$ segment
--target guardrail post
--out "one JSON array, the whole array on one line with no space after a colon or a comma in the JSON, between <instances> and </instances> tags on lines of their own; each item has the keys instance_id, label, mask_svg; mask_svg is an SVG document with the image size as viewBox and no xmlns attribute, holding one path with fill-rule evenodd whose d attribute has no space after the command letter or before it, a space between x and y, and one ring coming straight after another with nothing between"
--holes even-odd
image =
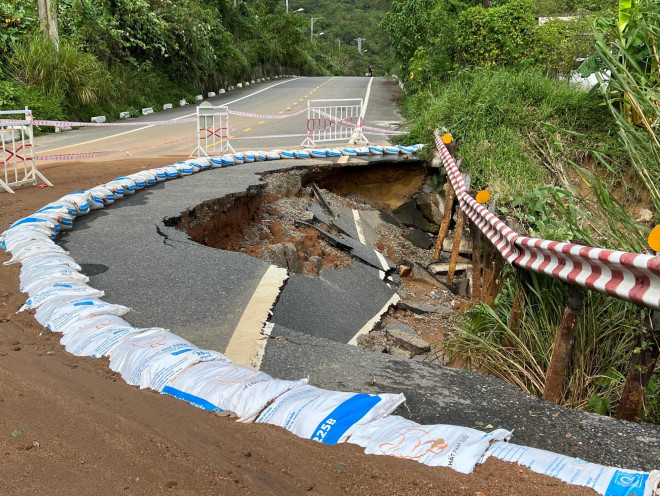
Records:
<instances>
[{"instance_id":1,"label":"guardrail post","mask_svg":"<svg viewBox=\"0 0 660 496\"><path fill-rule=\"evenodd\" d=\"M450 257L447 277L446 282L449 285L453 285L454 278L457 261L459 254L463 233L466 216L464 212L460 209L457 211L458 217L455 228L452 249Z\"/></svg>"},{"instance_id":2,"label":"guardrail post","mask_svg":"<svg viewBox=\"0 0 660 496\"><path fill-rule=\"evenodd\" d=\"M638 335L638 342L631 359L628 375L616 414L616 419L635 421L644 404L646 390L657 363L660 352L660 312L652 311L646 320L647 331Z\"/></svg>"},{"instance_id":3,"label":"guardrail post","mask_svg":"<svg viewBox=\"0 0 660 496\"><path fill-rule=\"evenodd\" d=\"M547 400L557 404L561 401L561 395L565 380L570 359L573 351L576 326L583 307L586 290L579 286L569 285L568 292L567 303L556 336L554 343L554 347L551 358L546 377L546 381L542 397Z\"/></svg>"},{"instance_id":4,"label":"guardrail post","mask_svg":"<svg viewBox=\"0 0 660 496\"><path fill-rule=\"evenodd\" d=\"M472 233L472 287L471 296L473 303L480 302L481 300L481 244L481 232L477 225L473 222L470 222L470 229Z\"/></svg>"}]
</instances>

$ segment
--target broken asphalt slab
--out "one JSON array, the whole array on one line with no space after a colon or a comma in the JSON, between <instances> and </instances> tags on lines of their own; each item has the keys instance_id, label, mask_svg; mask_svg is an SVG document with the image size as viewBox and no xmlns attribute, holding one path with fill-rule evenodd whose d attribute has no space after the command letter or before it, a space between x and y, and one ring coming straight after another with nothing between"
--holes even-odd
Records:
<instances>
[{"instance_id":1,"label":"broken asphalt slab","mask_svg":"<svg viewBox=\"0 0 660 496\"><path fill-rule=\"evenodd\" d=\"M270 322L289 328L294 328L303 333L345 343L349 342L370 320L380 313L396 292L393 288L379 278L378 271L359 262L355 262L351 266L340 269L324 269L317 278L294 274L287 282L274 309Z\"/></svg>"},{"instance_id":2,"label":"broken asphalt slab","mask_svg":"<svg viewBox=\"0 0 660 496\"><path fill-rule=\"evenodd\" d=\"M423 424L445 424L460 425L487 431L493 428L506 428L514 431L512 442L560 453L605 465L645 471L656 469L660 454L660 426L651 424L636 424L582 411L572 410L532 397L521 390L494 377L470 371L438 366L424 362L391 356L313 336L275 325L270 336L287 338L269 340L261 370L273 376L284 379L309 378L312 385L328 389L366 393L404 393L407 400L395 413Z\"/></svg>"}]
</instances>

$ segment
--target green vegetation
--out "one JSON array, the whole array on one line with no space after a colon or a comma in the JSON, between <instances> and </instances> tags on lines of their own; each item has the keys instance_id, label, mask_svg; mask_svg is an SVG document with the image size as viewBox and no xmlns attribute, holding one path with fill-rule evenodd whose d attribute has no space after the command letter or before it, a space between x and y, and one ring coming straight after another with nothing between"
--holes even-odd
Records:
<instances>
[{"instance_id":1,"label":"green vegetation","mask_svg":"<svg viewBox=\"0 0 660 496\"><path fill-rule=\"evenodd\" d=\"M299 5L292 0L289 15L284 11L284 0L237 0L214 0L210 2L199 0L111 0L104 2L77 0L56 0L59 30L59 52L41 36L36 1L0 0L0 107L21 108L28 104L40 118L70 118L86 120L92 115L105 114L112 116L128 108L135 115L141 107L176 101L243 81L283 73L308 75L337 74L360 75L371 65L380 76L389 70L392 53L379 23L391 0L368 0L318 1ZM313 44L310 40L310 16L319 17L315 29L317 36ZM361 57L354 39L359 37L366 38ZM293 14L300 7L307 9L303 13Z\"/></svg>"},{"instance_id":2,"label":"green vegetation","mask_svg":"<svg viewBox=\"0 0 660 496\"><path fill-rule=\"evenodd\" d=\"M400 63L407 93L402 106L412 128L410 141L431 142L432 129L443 128L452 133L465 171L471 173L473 187L492 192L500 214L514 221L531 235L558 240L581 239L588 245L635 252L644 251L651 222L636 221L641 206L653 209L656 223L659 219L660 148L658 91L660 80L657 40L660 23L658 0L621 1L618 13L615 1L523 0L492 0L487 8L480 2L444 0L395 1L382 26L389 32ZM453 336L442 344L445 352L459 364L498 376L540 397L566 297L566 286L554 279L509 268L504 272L501 290L492 305L479 304L470 309ZM595 293L589 293L579 322L574 353L562 399L563 404L611 415L616 412L633 354L653 344L642 341L644 309ZM649 384L643 418L660 424L660 380L656 374ZM566 82L580 66L583 74L596 73L601 82L590 92ZM524 301L519 327L509 322L516 295ZM553 20L539 26L534 17L583 13L573 20Z\"/></svg>"}]
</instances>

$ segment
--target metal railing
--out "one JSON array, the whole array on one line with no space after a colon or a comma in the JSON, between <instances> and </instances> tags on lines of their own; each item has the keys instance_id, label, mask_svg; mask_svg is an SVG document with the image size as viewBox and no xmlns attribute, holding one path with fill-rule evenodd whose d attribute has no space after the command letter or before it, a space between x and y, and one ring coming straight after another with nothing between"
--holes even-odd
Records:
<instances>
[{"instance_id":1,"label":"metal railing","mask_svg":"<svg viewBox=\"0 0 660 496\"><path fill-rule=\"evenodd\" d=\"M301 146L316 146L317 143L337 141L346 141L350 143L367 142L362 132L363 120L363 99L328 99L324 100L308 100L307 137Z\"/></svg>"},{"instance_id":2,"label":"metal railing","mask_svg":"<svg viewBox=\"0 0 660 496\"><path fill-rule=\"evenodd\" d=\"M0 118L16 118L10 123L0 123L0 164L3 168L3 179L0 178L0 187L10 193L14 193L12 188L29 184L36 185L38 179L49 186L54 186L37 170L33 137L33 117L30 109L26 106L24 110L18 110L0 111Z\"/></svg>"},{"instance_id":3,"label":"metal railing","mask_svg":"<svg viewBox=\"0 0 660 496\"><path fill-rule=\"evenodd\" d=\"M197 156L208 156L211 154L222 154L235 151L229 141L229 108L226 106L214 106L208 102L204 102L197 107L197 146L190 155L197 153Z\"/></svg>"}]
</instances>

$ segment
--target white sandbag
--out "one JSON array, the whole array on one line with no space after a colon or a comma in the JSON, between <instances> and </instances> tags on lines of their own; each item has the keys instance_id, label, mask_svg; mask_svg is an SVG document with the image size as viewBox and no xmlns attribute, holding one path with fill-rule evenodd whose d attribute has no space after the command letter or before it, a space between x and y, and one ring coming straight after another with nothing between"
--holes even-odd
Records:
<instances>
[{"instance_id":1,"label":"white sandbag","mask_svg":"<svg viewBox=\"0 0 660 496\"><path fill-rule=\"evenodd\" d=\"M147 180L142 176L138 174L132 174L126 177L134 181L136 190L144 189L147 185Z\"/></svg>"},{"instance_id":2,"label":"white sandbag","mask_svg":"<svg viewBox=\"0 0 660 496\"><path fill-rule=\"evenodd\" d=\"M50 277L67 277L72 280L76 280L80 282L88 282L89 278L83 274L76 270L65 266L56 266L52 267L47 267L37 272L32 271L28 272L21 271L19 278L21 292L27 292L27 287L37 281L47 280Z\"/></svg>"},{"instance_id":3,"label":"white sandbag","mask_svg":"<svg viewBox=\"0 0 660 496\"><path fill-rule=\"evenodd\" d=\"M117 347L141 333L153 331L155 329L141 329L131 327L127 322L117 316L110 325L99 327L92 322L87 323L92 326L82 332L71 332L64 335L60 341L67 351L77 356L89 356L94 358L98 358L110 356Z\"/></svg>"},{"instance_id":4,"label":"white sandbag","mask_svg":"<svg viewBox=\"0 0 660 496\"><path fill-rule=\"evenodd\" d=\"M71 282L73 283L57 283L46 287L34 295L31 295L23 306L19 310L19 312L29 309L33 309L37 308L49 300L55 298L62 298L72 296L78 297L85 296L100 297L104 296L104 292L91 287L83 283Z\"/></svg>"},{"instance_id":5,"label":"white sandbag","mask_svg":"<svg viewBox=\"0 0 660 496\"><path fill-rule=\"evenodd\" d=\"M113 371L119 372L128 384L137 385L141 388L150 387L159 391L164 387L166 383L189 366L202 361L227 359L221 353L208 350L200 350L186 340L167 331L158 331L141 334L127 341L118 347L111 356L110 367Z\"/></svg>"},{"instance_id":6,"label":"white sandbag","mask_svg":"<svg viewBox=\"0 0 660 496\"><path fill-rule=\"evenodd\" d=\"M76 206L78 215L84 215L89 213L90 209L89 204L87 199L82 192L72 192L67 195L63 196L59 201L70 203Z\"/></svg>"},{"instance_id":7,"label":"white sandbag","mask_svg":"<svg viewBox=\"0 0 660 496\"><path fill-rule=\"evenodd\" d=\"M300 437L312 439L327 444L343 443L359 426L389 414L405 401L403 394L389 394L373 395L330 391L311 386L303 386L294 389L277 398L259 417L257 422L281 426Z\"/></svg>"},{"instance_id":8,"label":"white sandbag","mask_svg":"<svg viewBox=\"0 0 660 496\"><path fill-rule=\"evenodd\" d=\"M267 159L266 152L262 151L258 151L254 153L257 161L266 161Z\"/></svg>"},{"instance_id":9,"label":"white sandbag","mask_svg":"<svg viewBox=\"0 0 660 496\"><path fill-rule=\"evenodd\" d=\"M213 411L231 411L237 414L239 422L252 422L263 411L266 406L279 396L292 388L305 385L308 380L290 381L275 379L262 372L225 361L214 360L201 363L192 366L171 380L163 387L162 392L187 401L202 409Z\"/></svg>"},{"instance_id":10,"label":"white sandbag","mask_svg":"<svg viewBox=\"0 0 660 496\"><path fill-rule=\"evenodd\" d=\"M53 210L48 210L46 211L33 213L31 216L48 220L51 220L59 225L59 230L69 230L73 228L73 221L74 217L68 214L68 212Z\"/></svg>"},{"instance_id":11,"label":"white sandbag","mask_svg":"<svg viewBox=\"0 0 660 496\"><path fill-rule=\"evenodd\" d=\"M491 456L504 461L516 463L527 467L532 471L554 477L570 484L592 488L601 495L614 496L654 496L654 490L660 483L660 471L654 471L650 473L630 471L587 462L583 460L562 455L543 450L522 446L511 443L497 442L484 455L482 463Z\"/></svg>"},{"instance_id":12,"label":"white sandbag","mask_svg":"<svg viewBox=\"0 0 660 496\"><path fill-rule=\"evenodd\" d=\"M328 149L327 152L327 156L330 157L340 157L342 156L342 152L341 150L337 148L332 148L334 149Z\"/></svg>"},{"instance_id":13,"label":"white sandbag","mask_svg":"<svg viewBox=\"0 0 660 496\"><path fill-rule=\"evenodd\" d=\"M114 194L111 189L103 186L96 186L88 190L89 195L92 197L95 203L99 203L100 198L102 205L108 205L114 203L115 199Z\"/></svg>"},{"instance_id":14,"label":"white sandbag","mask_svg":"<svg viewBox=\"0 0 660 496\"><path fill-rule=\"evenodd\" d=\"M174 166L177 170L181 176L183 176L192 175L193 171L193 166L190 165L182 162L177 162L179 163L174 164Z\"/></svg>"},{"instance_id":15,"label":"white sandbag","mask_svg":"<svg viewBox=\"0 0 660 496\"><path fill-rule=\"evenodd\" d=\"M102 209L105 204L105 192L86 190L88 191L81 192L87 200L90 210L90 211Z\"/></svg>"},{"instance_id":16,"label":"white sandbag","mask_svg":"<svg viewBox=\"0 0 660 496\"><path fill-rule=\"evenodd\" d=\"M211 168L219 168L223 167L223 160L221 156L212 156L214 157L210 157L210 160Z\"/></svg>"},{"instance_id":17,"label":"white sandbag","mask_svg":"<svg viewBox=\"0 0 660 496\"><path fill-rule=\"evenodd\" d=\"M77 272L73 272L70 274L63 274L59 273L49 274L34 278L28 283L21 285L21 292L32 294L36 294L48 286L55 284L63 284L72 282L85 283L89 281L89 278Z\"/></svg>"},{"instance_id":18,"label":"white sandbag","mask_svg":"<svg viewBox=\"0 0 660 496\"><path fill-rule=\"evenodd\" d=\"M8 265L20 262L24 262L32 258L39 258L45 255L66 255L69 253L58 245L52 243L50 244L30 244L22 247L12 252L12 258L8 261L4 262L4 265Z\"/></svg>"},{"instance_id":19,"label":"white sandbag","mask_svg":"<svg viewBox=\"0 0 660 496\"><path fill-rule=\"evenodd\" d=\"M42 218L33 216L29 216L21 219L15 222L7 229L7 233L12 232L10 231L32 227L38 229L44 232L58 234L60 230L59 224L51 219Z\"/></svg>"},{"instance_id":20,"label":"white sandbag","mask_svg":"<svg viewBox=\"0 0 660 496\"><path fill-rule=\"evenodd\" d=\"M52 312L49 319L45 323L45 327L54 332L66 333L68 328L75 323L94 315L107 315L122 316L129 312L130 308L121 305L113 304L94 298L84 298L62 304Z\"/></svg>"},{"instance_id":21,"label":"white sandbag","mask_svg":"<svg viewBox=\"0 0 660 496\"><path fill-rule=\"evenodd\" d=\"M371 155L375 155L378 156L383 155L383 147L376 145L369 145L368 148Z\"/></svg>"},{"instance_id":22,"label":"white sandbag","mask_svg":"<svg viewBox=\"0 0 660 496\"><path fill-rule=\"evenodd\" d=\"M67 213L71 216L75 218L78 213L76 206L71 202L61 201L63 200L57 200L59 201L49 203L36 212L59 211Z\"/></svg>"},{"instance_id":23,"label":"white sandbag","mask_svg":"<svg viewBox=\"0 0 660 496\"><path fill-rule=\"evenodd\" d=\"M125 188L118 182L112 182L101 185L112 192L115 200L121 200L125 195Z\"/></svg>"},{"instance_id":24,"label":"white sandbag","mask_svg":"<svg viewBox=\"0 0 660 496\"><path fill-rule=\"evenodd\" d=\"M47 254L40 256L31 257L30 259L23 261L21 269L21 277L29 278L35 273L47 268L54 267L68 267L79 271L82 270L81 268L71 256L64 254L59 253L55 254Z\"/></svg>"},{"instance_id":25,"label":"white sandbag","mask_svg":"<svg viewBox=\"0 0 660 496\"><path fill-rule=\"evenodd\" d=\"M166 173L164 169L162 168L153 168L155 169L150 169L150 172L153 173L156 177L156 181L159 182L163 182L167 180L168 178Z\"/></svg>"},{"instance_id":26,"label":"white sandbag","mask_svg":"<svg viewBox=\"0 0 660 496\"><path fill-rule=\"evenodd\" d=\"M271 151L266 153L266 158L268 161L275 160L279 160L281 159L280 154L276 151Z\"/></svg>"},{"instance_id":27,"label":"white sandbag","mask_svg":"<svg viewBox=\"0 0 660 496\"><path fill-rule=\"evenodd\" d=\"M157 183L157 174L148 169L147 170L143 170L136 173L134 174L141 178L145 180L148 187L149 186Z\"/></svg>"},{"instance_id":28,"label":"white sandbag","mask_svg":"<svg viewBox=\"0 0 660 496\"><path fill-rule=\"evenodd\" d=\"M425 465L449 467L461 473L471 473L492 442L511 439L512 432L502 429L498 429L488 433L465 427L449 425L422 425L398 416L387 416L357 428L347 442L364 447L366 454L386 455L401 458L415 460Z\"/></svg>"},{"instance_id":29,"label":"white sandbag","mask_svg":"<svg viewBox=\"0 0 660 496\"><path fill-rule=\"evenodd\" d=\"M256 158L256 152L252 151L245 151L244 154L245 162L247 163L251 163L255 162Z\"/></svg>"},{"instance_id":30,"label":"white sandbag","mask_svg":"<svg viewBox=\"0 0 660 496\"><path fill-rule=\"evenodd\" d=\"M0 247L9 252L13 252L28 246L39 246L37 245L47 246L51 245L53 241L48 235L30 229L26 230L23 230L10 233L0 241Z\"/></svg>"},{"instance_id":31,"label":"white sandbag","mask_svg":"<svg viewBox=\"0 0 660 496\"><path fill-rule=\"evenodd\" d=\"M172 165L168 165L170 166L164 166L163 169L166 172L168 179L172 179L177 178L180 176L178 169L174 166Z\"/></svg>"},{"instance_id":32,"label":"white sandbag","mask_svg":"<svg viewBox=\"0 0 660 496\"><path fill-rule=\"evenodd\" d=\"M306 159L311 158L311 153L309 150L305 149L303 150L294 150L294 154L295 158L300 159Z\"/></svg>"},{"instance_id":33,"label":"white sandbag","mask_svg":"<svg viewBox=\"0 0 660 496\"><path fill-rule=\"evenodd\" d=\"M355 151L358 156L370 155L370 151L368 147L364 146L365 147L361 147L355 148Z\"/></svg>"},{"instance_id":34,"label":"white sandbag","mask_svg":"<svg viewBox=\"0 0 660 496\"><path fill-rule=\"evenodd\" d=\"M136 190L135 182L133 179L126 177L119 177L107 183L107 186L117 185L124 189L124 195L129 195L133 194Z\"/></svg>"}]
</instances>

